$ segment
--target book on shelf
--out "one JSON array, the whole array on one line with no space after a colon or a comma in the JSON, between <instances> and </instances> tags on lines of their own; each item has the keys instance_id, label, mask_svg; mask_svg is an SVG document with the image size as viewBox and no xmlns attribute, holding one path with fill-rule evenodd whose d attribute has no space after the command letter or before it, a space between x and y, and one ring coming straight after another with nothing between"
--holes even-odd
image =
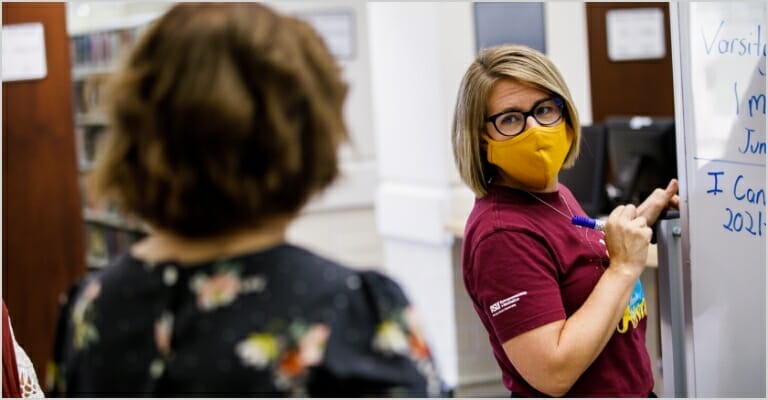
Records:
<instances>
[{"instance_id":1,"label":"book on shelf","mask_svg":"<svg viewBox=\"0 0 768 400\"><path fill-rule=\"evenodd\" d=\"M108 129L108 121L101 107L106 86L111 74L144 29L156 18L159 14L148 14L120 20L120 23L104 26L100 29L70 33L69 50L71 55L73 83L72 92L75 115L75 124L79 169L81 173L80 182L84 227L86 231L86 262L89 268L100 268L106 266L118 256L128 250L132 244L147 234L146 226L138 220L122 214L112 207L100 207L90 201L87 195L86 186L87 177L98 154L100 143Z\"/></svg>"},{"instance_id":2,"label":"book on shelf","mask_svg":"<svg viewBox=\"0 0 768 400\"><path fill-rule=\"evenodd\" d=\"M77 119L76 123L103 123L105 119L98 120L94 119L102 115L101 104L106 85L109 78L109 74L94 74L73 82L73 101Z\"/></svg>"},{"instance_id":3,"label":"book on shelf","mask_svg":"<svg viewBox=\"0 0 768 400\"><path fill-rule=\"evenodd\" d=\"M72 36L70 40L70 52L74 67L72 77L76 80L93 73L105 72L113 69L120 58L135 41L141 29L140 27L129 28L94 32Z\"/></svg>"},{"instance_id":4,"label":"book on shelf","mask_svg":"<svg viewBox=\"0 0 768 400\"><path fill-rule=\"evenodd\" d=\"M103 139L107 129L106 125L92 124L85 124L76 126L75 131L77 143L80 171L85 172L89 171L96 157L100 144Z\"/></svg>"},{"instance_id":5,"label":"book on shelf","mask_svg":"<svg viewBox=\"0 0 768 400\"><path fill-rule=\"evenodd\" d=\"M110 227L116 229L133 232L141 234L145 234L148 230L141 221L137 219L124 214L119 213L115 211L99 210L91 208L85 208L83 212L85 222Z\"/></svg>"},{"instance_id":6,"label":"book on shelf","mask_svg":"<svg viewBox=\"0 0 768 400\"><path fill-rule=\"evenodd\" d=\"M122 226L109 224L104 224L100 221L88 220L86 224L86 261L89 268L99 268L104 267L129 250L131 245L142 238L146 234L142 231L133 229L126 229Z\"/></svg>"}]
</instances>

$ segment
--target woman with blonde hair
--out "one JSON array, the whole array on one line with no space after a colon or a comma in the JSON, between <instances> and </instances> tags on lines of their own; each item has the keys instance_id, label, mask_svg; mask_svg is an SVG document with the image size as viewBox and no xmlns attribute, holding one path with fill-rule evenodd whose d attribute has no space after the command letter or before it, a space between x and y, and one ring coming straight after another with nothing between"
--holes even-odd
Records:
<instances>
[{"instance_id":1,"label":"woman with blonde hair","mask_svg":"<svg viewBox=\"0 0 768 400\"><path fill-rule=\"evenodd\" d=\"M327 48L307 23L274 12L259 3L180 3L151 25L133 49L112 84L108 110L111 129L88 186L97 198L111 201L148 224L150 233L120 258L87 281L71 307L62 369L66 396L342 396L427 396L439 394L440 384L429 351L409 303L398 285L379 273L355 271L285 241L286 228L311 197L328 186L338 174L337 147L348 138L342 115L347 86Z\"/></svg>"},{"instance_id":2,"label":"woman with blonde hair","mask_svg":"<svg viewBox=\"0 0 768 400\"><path fill-rule=\"evenodd\" d=\"M645 344L645 300L639 277L645 266L652 225L665 207L678 205L677 182L673 179L666 189L657 189L641 206L622 205L613 210L606 221L605 232L573 225L572 218L585 213L568 188L557 182L558 171L573 165L579 153L580 122L569 91L555 64L538 51L520 45L505 45L483 50L467 70L459 89L452 134L455 160L462 180L473 190L477 198L466 225L462 255L464 285L487 332L505 385L514 396L651 397L653 377Z\"/></svg>"}]
</instances>

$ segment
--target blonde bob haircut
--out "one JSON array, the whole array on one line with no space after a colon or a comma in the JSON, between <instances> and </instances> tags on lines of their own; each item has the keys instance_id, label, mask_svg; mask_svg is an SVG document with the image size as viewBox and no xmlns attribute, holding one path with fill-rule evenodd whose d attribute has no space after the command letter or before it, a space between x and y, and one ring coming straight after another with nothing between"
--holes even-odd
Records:
<instances>
[{"instance_id":1,"label":"blonde bob haircut","mask_svg":"<svg viewBox=\"0 0 768 400\"><path fill-rule=\"evenodd\" d=\"M88 183L93 200L109 200L122 210L139 217L153 226L187 237L206 237L265 226L278 219L294 217L312 195L326 188L338 174L337 148L349 138L343 119L343 105L347 90L338 65L321 38L307 23L293 17L281 15L258 3L179 3L153 24L137 43L112 81L106 107L110 130Z\"/></svg>"},{"instance_id":2,"label":"blonde bob haircut","mask_svg":"<svg viewBox=\"0 0 768 400\"><path fill-rule=\"evenodd\" d=\"M462 179L479 198L486 195L489 182L497 169L487 161L486 151L482 145L482 135L485 131L489 94L499 80L512 79L520 83L562 97L566 108L564 114L567 126L574 133L574 140L564 162L564 168L571 168L578 156L581 136L579 119L568 88L559 71L549 58L534 49L520 45L503 45L482 50L474 62L468 68L459 87L452 129L452 143L455 162Z\"/></svg>"}]
</instances>

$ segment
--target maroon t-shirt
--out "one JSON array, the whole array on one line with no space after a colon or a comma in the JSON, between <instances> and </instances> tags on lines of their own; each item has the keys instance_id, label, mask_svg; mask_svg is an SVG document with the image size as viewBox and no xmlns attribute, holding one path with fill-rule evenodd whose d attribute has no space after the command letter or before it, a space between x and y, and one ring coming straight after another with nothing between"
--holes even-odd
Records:
<instances>
[{"instance_id":1,"label":"maroon t-shirt","mask_svg":"<svg viewBox=\"0 0 768 400\"><path fill-rule=\"evenodd\" d=\"M504 384L513 393L523 396L544 396L525 381L506 356L502 344L520 334L548 323L567 318L582 305L609 264L603 232L571 225L570 215L586 215L569 190L561 184L558 192L534 194L553 207L547 206L526 192L499 186L490 186L488 195L477 200L466 225L462 256L463 276L466 289L483 324L488 332L494 355L502 371ZM616 330L602 352L575 383L566 396L646 397L653 389L653 377L645 344L646 318L646 303L639 280L623 317L617 324Z\"/></svg>"}]
</instances>

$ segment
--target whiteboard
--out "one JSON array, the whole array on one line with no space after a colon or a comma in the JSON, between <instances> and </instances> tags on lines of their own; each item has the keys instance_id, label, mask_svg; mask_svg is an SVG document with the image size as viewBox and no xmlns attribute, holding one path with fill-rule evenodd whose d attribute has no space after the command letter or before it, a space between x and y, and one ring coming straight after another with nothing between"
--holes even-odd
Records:
<instances>
[{"instance_id":1,"label":"whiteboard","mask_svg":"<svg viewBox=\"0 0 768 400\"><path fill-rule=\"evenodd\" d=\"M681 182L681 224L683 228L683 266L688 282L686 304L688 339L693 355L689 373L689 397L766 397L766 240L768 236L766 206L766 77L766 2L677 3L678 37L672 39L678 61L675 67L675 88L678 159Z\"/></svg>"}]
</instances>

